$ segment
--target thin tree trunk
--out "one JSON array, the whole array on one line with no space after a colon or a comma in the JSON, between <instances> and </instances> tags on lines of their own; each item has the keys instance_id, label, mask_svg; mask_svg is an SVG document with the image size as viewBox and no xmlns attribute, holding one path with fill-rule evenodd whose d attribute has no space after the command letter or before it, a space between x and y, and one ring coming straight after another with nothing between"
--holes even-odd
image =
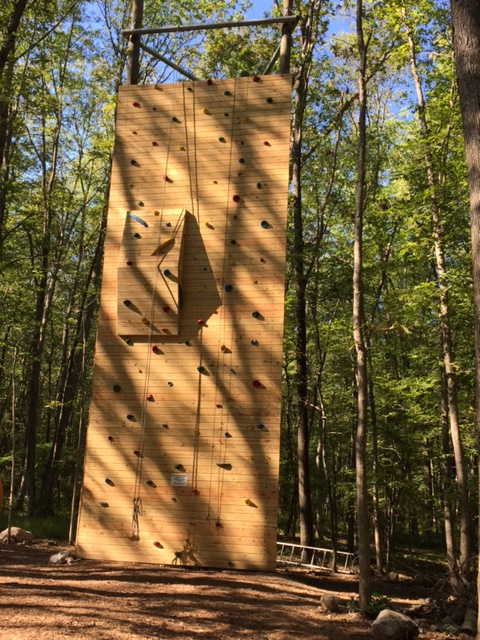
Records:
<instances>
[{"instance_id":1,"label":"thin tree trunk","mask_svg":"<svg viewBox=\"0 0 480 640\"><path fill-rule=\"evenodd\" d=\"M371 596L370 553L370 539L366 455L368 389L367 372L367 357L364 330L363 259L363 225L366 170L366 86L365 81L367 52L363 32L363 0L357 0L356 26L359 61L358 81L359 105L358 129L359 133L354 225L353 286L353 336L355 344L356 358L357 422L355 444L357 521L359 556L359 604L361 609L365 609L369 604Z\"/></svg>"},{"instance_id":2,"label":"thin tree trunk","mask_svg":"<svg viewBox=\"0 0 480 640\"><path fill-rule=\"evenodd\" d=\"M430 189L430 211L439 297L439 331L441 343L441 355L445 375L441 377L442 384L446 384L446 392L449 424L455 460L459 509L460 539L460 575L467 580L470 572L471 548L471 523L468 491L458 409L456 375L453 364L453 356L446 265L443 247L444 241L444 232L440 217L440 207L437 186L434 173L432 155L428 145L429 132L426 117L426 106L421 82L416 63L416 50L412 32L405 21L410 55L410 66L416 92L420 130L425 150L424 159L428 185Z\"/></svg>"}]
</instances>

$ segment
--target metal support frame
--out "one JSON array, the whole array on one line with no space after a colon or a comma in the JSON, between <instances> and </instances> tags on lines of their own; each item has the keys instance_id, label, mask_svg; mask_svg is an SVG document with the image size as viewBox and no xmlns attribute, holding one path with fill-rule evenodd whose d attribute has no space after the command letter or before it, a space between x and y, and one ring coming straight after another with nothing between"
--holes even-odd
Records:
<instances>
[{"instance_id":1,"label":"metal support frame","mask_svg":"<svg viewBox=\"0 0 480 640\"><path fill-rule=\"evenodd\" d=\"M134 0L132 15L131 28L122 31L123 35L129 39L127 69L127 84L137 84L139 76L139 54L140 48L192 81L200 80L190 72L148 46L141 43L140 39L142 35L147 35L219 29L236 28L278 24L282 24L282 36L280 44L268 64L263 74L268 76L278 59L280 59L279 68L280 73L290 73L290 55L292 43L292 35L293 31L301 19L298 15L285 15L281 17L230 22L210 23L191 25L178 25L153 28L142 28L143 0ZM284 0L286 4L285 11L289 13L290 0Z\"/></svg>"},{"instance_id":2,"label":"metal support frame","mask_svg":"<svg viewBox=\"0 0 480 640\"><path fill-rule=\"evenodd\" d=\"M214 29L235 28L257 26L273 24L292 24L296 25L300 20L300 16L282 16L282 17L230 22L211 23L207 23L192 25L176 25L153 28L135 28L127 29L122 32L125 37L129 37L135 35L148 35L165 33L210 30Z\"/></svg>"}]
</instances>

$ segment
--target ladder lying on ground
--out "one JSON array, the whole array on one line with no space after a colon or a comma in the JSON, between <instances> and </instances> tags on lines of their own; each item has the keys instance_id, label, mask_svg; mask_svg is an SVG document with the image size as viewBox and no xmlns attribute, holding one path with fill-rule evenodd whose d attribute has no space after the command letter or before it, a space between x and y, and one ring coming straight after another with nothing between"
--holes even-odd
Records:
<instances>
[{"instance_id":1,"label":"ladder lying on ground","mask_svg":"<svg viewBox=\"0 0 480 640\"><path fill-rule=\"evenodd\" d=\"M333 564L334 552L330 549L318 548L283 542L277 542L277 563L282 564L294 565L309 568L320 568L328 570L333 570ZM337 566L336 569L339 572L348 572L352 571L355 554L343 551L336 551Z\"/></svg>"}]
</instances>

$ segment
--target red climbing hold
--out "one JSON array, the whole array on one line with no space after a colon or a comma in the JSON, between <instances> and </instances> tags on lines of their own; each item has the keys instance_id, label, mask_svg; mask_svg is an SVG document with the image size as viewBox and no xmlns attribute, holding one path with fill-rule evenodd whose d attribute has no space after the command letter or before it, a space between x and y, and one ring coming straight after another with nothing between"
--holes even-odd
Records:
<instances>
[{"instance_id":1,"label":"red climbing hold","mask_svg":"<svg viewBox=\"0 0 480 640\"><path fill-rule=\"evenodd\" d=\"M255 388L257 388L261 387L261 384L259 380L253 380L252 382L252 386Z\"/></svg>"},{"instance_id":2,"label":"red climbing hold","mask_svg":"<svg viewBox=\"0 0 480 640\"><path fill-rule=\"evenodd\" d=\"M233 201L238 203L241 199L239 195L234 195L232 199L233 199Z\"/></svg>"},{"instance_id":3,"label":"red climbing hold","mask_svg":"<svg viewBox=\"0 0 480 640\"><path fill-rule=\"evenodd\" d=\"M147 397L147 401L152 402L154 402L154 396L152 394L148 394Z\"/></svg>"},{"instance_id":4,"label":"red climbing hold","mask_svg":"<svg viewBox=\"0 0 480 640\"><path fill-rule=\"evenodd\" d=\"M140 103L136 101L134 101L133 103L132 101L132 106L136 107L140 107Z\"/></svg>"},{"instance_id":5,"label":"red climbing hold","mask_svg":"<svg viewBox=\"0 0 480 640\"><path fill-rule=\"evenodd\" d=\"M170 307L168 306L164 306L162 307L164 312L167 313L170 311Z\"/></svg>"}]
</instances>

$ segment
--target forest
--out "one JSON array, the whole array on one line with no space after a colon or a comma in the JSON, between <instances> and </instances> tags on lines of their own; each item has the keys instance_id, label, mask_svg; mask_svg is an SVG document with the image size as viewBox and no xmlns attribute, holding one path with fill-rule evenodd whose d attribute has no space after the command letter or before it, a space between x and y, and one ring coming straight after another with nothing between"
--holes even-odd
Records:
<instances>
[{"instance_id":1,"label":"forest","mask_svg":"<svg viewBox=\"0 0 480 640\"><path fill-rule=\"evenodd\" d=\"M449 567L451 584L459 589L470 581L476 558L478 512L475 323L468 178L452 33L451 7L445 0L338 1L311 0L290 5L291 12L303 17L292 36L291 70L295 75L292 97L291 175L284 344L279 529L282 539L358 552L381 573L414 549L435 549ZM125 82L127 41L121 31L130 27L132 0L7 0L0 9L0 470L5 492L5 506L30 517L70 516L78 504L94 351L117 90ZM262 27L148 36L146 43L201 78L222 78L263 73L279 43L279 27ZM184 0L177 5L161 0L144 0L144 26L202 23L242 19L256 9L243 1ZM178 82L182 76L142 51L139 83ZM273 3L268 16L282 16L283 6Z\"/></svg>"}]
</instances>

